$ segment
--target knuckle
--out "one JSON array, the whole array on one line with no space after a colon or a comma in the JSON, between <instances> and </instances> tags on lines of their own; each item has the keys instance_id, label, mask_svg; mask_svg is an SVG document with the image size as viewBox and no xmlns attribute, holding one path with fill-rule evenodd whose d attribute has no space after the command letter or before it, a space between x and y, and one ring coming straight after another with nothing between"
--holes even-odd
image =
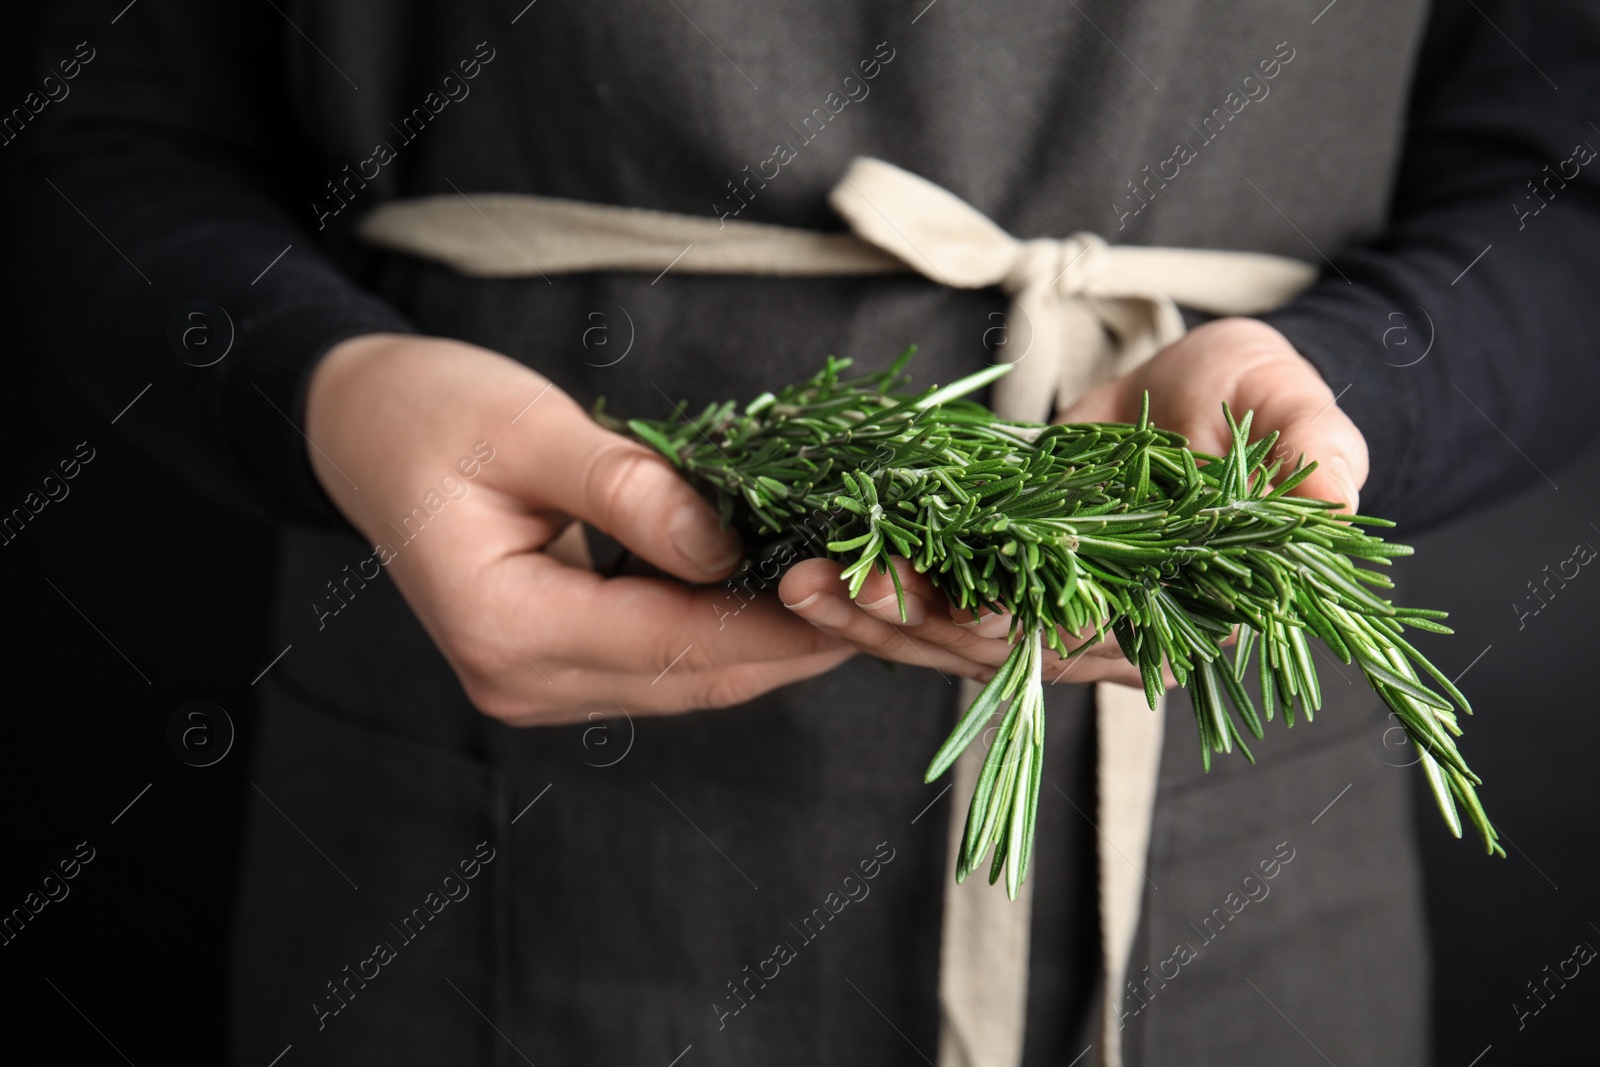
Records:
<instances>
[{"instance_id":1,"label":"knuckle","mask_svg":"<svg viewBox=\"0 0 1600 1067\"><path fill-rule=\"evenodd\" d=\"M754 672L746 669L736 669L720 672L702 683L697 693L699 706L706 708L727 708L748 702L765 690Z\"/></svg>"},{"instance_id":2,"label":"knuckle","mask_svg":"<svg viewBox=\"0 0 1600 1067\"><path fill-rule=\"evenodd\" d=\"M501 722L510 723L526 718L534 709L529 706L527 701L516 698L499 687L476 679L463 679L463 689L470 703L483 715Z\"/></svg>"},{"instance_id":3,"label":"knuckle","mask_svg":"<svg viewBox=\"0 0 1600 1067\"><path fill-rule=\"evenodd\" d=\"M714 657L705 650L701 641L690 641L685 637L669 635L651 643L653 647L645 658L645 668L660 676L682 672L691 673L714 666Z\"/></svg>"},{"instance_id":4,"label":"knuckle","mask_svg":"<svg viewBox=\"0 0 1600 1067\"><path fill-rule=\"evenodd\" d=\"M870 629L867 633L855 638L853 643L870 653L885 659L895 660L912 639L885 623L880 623Z\"/></svg>"},{"instance_id":5,"label":"knuckle","mask_svg":"<svg viewBox=\"0 0 1600 1067\"><path fill-rule=\"evenodd\" d=\"M470 640L462 643L453 650L452 654L464 679L476 685L494 685L512 669L515 655L501 643L482 640Z\"/></svg>"},{"instance_id":6,"label":"knuckle","mask_svg":"<svg viewBox=\"0 0 1600 1067\"><path fill-rule=\"evenodd\" d=\"M648 492L661 470L661 463L650 453L627 442L619 441L602 448L591 460L584 478L585 498L592 515L613 516Z\"/></svg>"},{"instance_id":7,"label":"knuckle","mask_svg":"<svg viewBox=\"0 0 1600 1067\"><path fill-rule=\"evenodd\" d=\"M989 637L958 629L955 633L947 635L945 640L937 642L949 651L965 658L987 662L1004 645L1002 654L1009 654L1010 646L1003 638Z\"/></svg>"},{"instance_id":8,"label":"knuckle","mask_svg":"<svg viewBox=\"0 0 1600 1067\"><path fill-rule=\"evenodd\" d=\"M526 726L559 721L582 702L570 696L571 686L560 684L566 672L554 674L550 682L538 679L522 684L513 684L510 679L462 678L462 687L469 701L482 715L512 726Z\"/></svg>"},{"instance_id":9,"label":"knuckle","mask_svg":"<svg viewBox=\"0 0 1600 1067\"><path fill-rule=\"evenodd\" d=\"M809 656L837 652L842 649L855 647L853 643L838 635L814 628L809 628L809 632L802 632L797 638L796 655Z\"/></svg>"}]
</instances>

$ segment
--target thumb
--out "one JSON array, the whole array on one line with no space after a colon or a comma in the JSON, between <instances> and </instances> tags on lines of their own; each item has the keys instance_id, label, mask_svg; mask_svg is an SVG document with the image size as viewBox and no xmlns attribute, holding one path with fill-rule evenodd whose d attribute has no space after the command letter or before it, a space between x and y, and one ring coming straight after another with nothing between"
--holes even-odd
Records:
<instances>
[{"instance_id":1,"label":"thumb","mask_svg":"<svg viewBox=\"0 0 1600 1067\"><path fill-rule=\"evenodd\" d=\"M718 514L663 457L648 447L597 426L573 401L565 405L553 404L531 430L528 489L540 502L606 532L642 559L688 582L711 581L729 574L743 555L738 535L722 527Z\"/></svg>"},{"instance_id":2,"label":"thumb","mask_svg":"<svg viewBox=\"0 0 1600 1067\"><path fill-rule=\"evenodd\" d=\"M1055 414L1056 421L1071 423L1104 422L1126 422L1138 416L1136 408L1130 417L1128 410L1127 395L1129 391L1128 376L1124 375L1094 387Z\"/></svg>"},{"instance_id":3,"label":"thumb","mask_svg":"<svg viewBox=\"0 0 1600 1067\"><path fill-rule=\"evenodd\" d=\"M1368 476L1369 460L1365 439L1348 415L1333 402L1331 391L1324 384L1320 390L1308 390L1304 397L1280 397L1274 407L1284 408L1279 420L1257 424L1278 429L1281 435L1272 455L1285 463L1280 479L1290 473L1299 457L1317 462L1317 468L1292 491L1292 495L1341 503L1345 511L1353 514L1359 510L1360 490Z\"/></svg>"}]
</instances>

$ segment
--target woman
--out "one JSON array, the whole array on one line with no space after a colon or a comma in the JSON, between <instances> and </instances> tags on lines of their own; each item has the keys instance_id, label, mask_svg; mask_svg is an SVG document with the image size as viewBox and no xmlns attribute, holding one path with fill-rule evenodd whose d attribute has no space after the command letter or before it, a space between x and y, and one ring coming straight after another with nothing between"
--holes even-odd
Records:
<instances>
[{"instance_id":1,"label":"woman","mask_svg":"<svg viewBox=\"0 0 1600 1067\"><path fill-rule=\"evenodd\" d=\"M1297 12L1236 0L1084 7L948 2L890 10L845 0L749 14L725 3L371 5L341 0L235 12L190 2L138 8L76 29L95 56L28 138L42 178L32 212L41 305L60 355L110 410L152 377L150 443L212 489L285 521L277 643L290 649L268 673L234 986L236 1059L264 1063L290 1044L302 1062L1069 1063L1089 1052L1134 1063L1421 1062L1425 973L1403 784L1373 759L1382 710L1360 686L1334 687L1320 725L1270 734L1257 768L1228 760L1205 776L1184 739L1187 700L1171 694L1147 856L1122 857L1147 885L1125 986L1102 989L1095 725L1089 683L1132 677L1113 654L1086 659L1051 689L1051 736L1030 911L1005 927L1026 970L963 984L946 875L948 822L966 798L919 782L957 709L958 677L982 677L1005 652L1002 637L960 626L926 584L907 623L884 611L881 582L850 604L826 561L803 562L755 599L724 586L741 548L669 467L587 420L589 402L648 416L759 392L810 373L830 351L876 367L914 340L918 383L948 381L1004 354L999 292L950 288L915 273L803 277L696 274L692 246L662 271L546 271L501 233L530 270L493 281L363 243L360 220L409 197L524 194L817 231L841 230L826 197L855 156L878 156L940 185L1023 239L1092 231L1114 243L1247 251L1310 261L1324 277L1273 314L1206 322L1132 373L1078 398L1072 418L1127 418L1149 388L1155 420L1215 449L1223 400L1324 466L1300 491L1415 522L1437 520L1525 478L1526 467L1489 425L1538 459L1570 446L1579 429L1539 413L1595 371L1565 354L1598 324L1580 279L1593 276L1600 223L1577 104L1596 89L1592 12L1410 3ZM604 578L582 566L573 519L625 546L664 575ZM1519 353L1514 390L1502 385L1505 351Z\"/></svg>"}]
</instances>

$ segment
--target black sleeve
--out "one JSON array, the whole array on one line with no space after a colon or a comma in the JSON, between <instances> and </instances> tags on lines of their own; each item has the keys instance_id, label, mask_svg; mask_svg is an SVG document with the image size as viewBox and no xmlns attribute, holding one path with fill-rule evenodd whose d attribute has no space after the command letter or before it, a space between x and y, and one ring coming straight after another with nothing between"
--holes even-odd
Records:
<instances>
[{"instance_id":1,"label":"black sleeve","mask_svg":"<svg viewBox=\"0 0 1600 1067\"><path fill-rule=\"evenodd\" d=\"M1340 252L1314 288L1280 311L1265 317L1319 368L1369 442L1372 466L1361 509L1415 525L1434 523L1529 484L1551 485L1559 463L1595 432L1592 401L1600 384L1600 292L1600 129L1589 119L1600 112L1600 5L1592 1L1436 0L1415 77L1405 146L1388 231L1379 244Z\"/></svg>"},{"instance_id":2,"label":"black sleeve","mask_svg":"<svg viewBox=\"0 0 1600 1067\"><path fill-rule=\"evenodd\" d=\"M271 4L168 0L126 10L113 26L104 4L69 5L42 36L41 69L51 72L50 97L24 126L6 129L3 150L26 154L30 192L19 213L22 246L33 261L29 302L50 354L109 419L150 386L118 424L212 494L258 514L316 524L343 522L311 473L303 427L303 391L310 367L337 341L371 331L413 331L403 314L362 290L320 254L307 225L311 217L291 192L317 160L291 123L283 68L286 26ZM198 299L223 310L187 314ZM222 351L232 333L232 346L218 363L196 367Z\"/></svg>"}]
</instances>

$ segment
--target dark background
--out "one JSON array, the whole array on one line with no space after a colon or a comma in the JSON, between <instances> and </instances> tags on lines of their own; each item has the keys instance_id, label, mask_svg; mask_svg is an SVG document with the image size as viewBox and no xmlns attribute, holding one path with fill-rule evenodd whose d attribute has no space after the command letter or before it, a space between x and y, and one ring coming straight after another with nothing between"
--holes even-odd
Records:
<instances>
[{"instance_id":1,"label":"dark background","mask_svg":"<svg viewBox=\"0 0 1600 1067\"><path fill-rule=\"evenodd\" d=\"M73 1063L221 1062L227 938L255 716L251 683L280 650L268 645L267 613L276 555L273 529L211 505L159 467L119 432L148 414L135 404L115 427L80 401L43 357L15 297L29 263L0 236L0 313L8 366L0 407L0 514L9 511L84 440L96 457L0 554L0 602L8 607L4 763L0 792L6 830L0 913L8 912L83 840L96 850L63 901L49 905L0 954L8 1045L21 1041ZM1600 744L1586 673L1595 661L1600 578L1585 568L1520 627L1513 601L1533 605L1526 583L1541 580L1584 542L1600 546L1600 447L1545 477L1530 467L1524 492L1448 527L1410 538L1420 553L1400 567L1407 602L1450 610L1457 637L1421 635L1423 648L1452 678L1472 665L1462 684L1480 714L1468 722L1463 749L1486 783L1481 795L1508 843L1508 860L1492 860L1445 832L1398 732L1373 738L1373 755L1413 778L1434 949L1438 1065L1592 1063L1600 968L1586 968L1519 1029L1513 1001L1536 1007L1525 986L1570 956L1579 941L1600 946L1600 860L1596 850L1600 779L1589 760ZM228 756L209 768L188 767L167 746L167 720L181 703L205 699L224 707L238 732ZM37 83L31 52L37 11L12 10L0 48L0 101L8 108ZM14 145L0 148L0 203L15 203ZM1550 415L1594 421L1593 398L1574 398L1573 410Z\"/></svg>"}]
</instances>

